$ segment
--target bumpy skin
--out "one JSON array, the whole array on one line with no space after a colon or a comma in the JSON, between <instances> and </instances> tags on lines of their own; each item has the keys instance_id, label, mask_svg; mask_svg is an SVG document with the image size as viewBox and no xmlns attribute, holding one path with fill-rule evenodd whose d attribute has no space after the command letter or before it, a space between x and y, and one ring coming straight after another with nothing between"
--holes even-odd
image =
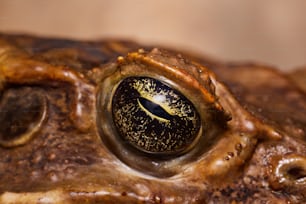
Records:
<instances>
[{"instance_id":1,"label":"bumpy skin","mask_svg":"<svg viewBox=\"0 0 306 204\"><path fill-rule=\"evenodd\" d=\"M265 66L250 64L227 64L183 54L121 41L107 41L85 42L2 34L0 38L0 86L1 90L0 117L1 126L0 163L0 203L7 203L306 203L306 105L305 84L300 74L292 74L290 79L284 74ZM140 155L128 149L125 143L117 142L115 138L109 104L114 88L119 81L128 76L148 76L163 81L182 93L194 104L206 126L201 136L200 143L187 153L163 159L147 155ZM16 120L18 125L7 127L7 120ZM30 110L26 115L22 110L23 106Z\"/></svg>"}]
</instances>

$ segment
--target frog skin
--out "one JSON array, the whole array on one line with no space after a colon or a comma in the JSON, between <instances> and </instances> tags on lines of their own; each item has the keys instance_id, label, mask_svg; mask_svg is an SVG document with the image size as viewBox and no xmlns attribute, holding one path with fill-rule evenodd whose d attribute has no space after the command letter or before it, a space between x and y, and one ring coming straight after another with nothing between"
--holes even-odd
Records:
<instances>
[{"instance_id":1,"label":"frog skin","mask_svg":"<svg viewBox=\"0 0 306 204\"><path fill-rule=\"evenodd\" d=\"M1 90L0 111L0 203L306 203L306 101L304 76L306 72L302 68L299 72L285 74L267 66L247 63L225 63L188 54L139 44L133 42L112 40L84 41L0 34L0 86ZM128 109L124 101L135 95L141 96L130 102L145 117L134 121L133 108ZM133 135L137 135L141 128L150 130L145 140L136 140ZM171 125L178 119L179 126L162 130L151 123ZM162 102L166 97L178 97L174 106ZM156 87L164 91L156 97ZM147 84L155 84L145 90ZM169 141L164 141L167 132ZM183 116L191 112L192 116Z\"/></svg>"}]
</instances>

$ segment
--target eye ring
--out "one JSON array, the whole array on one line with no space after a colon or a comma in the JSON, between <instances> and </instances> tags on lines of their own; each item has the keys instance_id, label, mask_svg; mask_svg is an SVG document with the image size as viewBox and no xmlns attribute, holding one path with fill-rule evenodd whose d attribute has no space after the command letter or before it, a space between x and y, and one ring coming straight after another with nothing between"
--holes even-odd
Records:
<instances>
[{"instance_id":1,"label":"eye ring","mask_svg":"<svg viewBox=\"0 0 306 204\"><path fill-rule=\"evenodd\" d=\"M196 137L193 142L185 151L174 152L173 154L165 153L155 153L143 151L138 149L124 141L119 134L113 121L114 121L112 110L112 98L119 85L125 78L139 76L139 74L131 73L131 75L122 76L114 74L112 76L105 78L99 86L97 98L97 125L101 141L107 148L111 152L120 160L129 166L137 170L144 171L150 175L160 177L168 177L174 175L178 170L185 161L195 158L205 150L205 148L198 148L203 145L205 147L205 142L202 137L204 129L202 125L200 127ZM155 78L159 78L160 82L165 80L153 74L144 74L143 77ZM212 137L212 134L208 133L206 139Z\"/></svg>"},{"instance_id":2,"label":"eye ring","mask_svg":"<svg viewBox=\"0 0 306 204\"><path fill-rule=\"evenodd\" d=\"M0 103L0 110L2 110L0 114L0 121L2 125L0 129L0 146L10 148L23 145L33 138L35 134L39 131L42 125L46 118L47 112L47 102L46 97L39 92L32 92L30 88L23 88L19 90L17 88L13 91L9 89L2 94L2 99Z\"/></svg>"}]
</instances>

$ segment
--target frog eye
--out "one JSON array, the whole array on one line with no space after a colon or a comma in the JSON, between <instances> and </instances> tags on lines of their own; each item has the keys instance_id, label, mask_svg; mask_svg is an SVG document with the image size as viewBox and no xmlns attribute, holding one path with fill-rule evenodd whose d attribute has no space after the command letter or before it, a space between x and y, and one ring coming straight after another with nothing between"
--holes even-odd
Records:
<instances>
[{"instance_id":1,"label":"frog eye","mask_svg":"<svg viewBox=\"0 0 306 204\"><path fill-rule=\"evenodd\" d=\"M46 101L45 97L37 92L32 92L30 88L26 88L20 89L16 88L12 88L4 92L1 98L0 105L0 146L7 147L12 147L22 145L31 139L40 128L44 119L46 115Z\"/></svg>"},{"instance_id":2,"label":"frog eye","mask_svg":"<svg viewBox=\"0 0 306 204\"><path fill-rule=\"evenodd\" d=\"M96 106L97 114L97 128L102 144L121 161L130 167L147 174L159 177L167 177L175 175L185 164L195 161L201 156L209 152L211 147L217 142L221 134L227 127L228 116L219 102L215 94L215 89L210 72L203 67L182 58L173 56L170 52L153 49L150 53L142 50L130 53L125 57L118 57L117 62L108 64L103 71L104 75L98 85Z\"/></svg>"},{"instance_id":3,"label":"frog eye","mask_svg":"<svg viewBox=\"0 0 306 204\"><path fill-rule=\"evenodd\" d=\"M147 77L129 77L122 81L117 88L114 94L112 102L112 110L113 120L117 131L122 140L140 151L153 154L178 154L188 151L193 145L197 141L201 124L199 115L191 102L183 95L179 92L171 88L167 85L155 79Z\"/></svg>"}]
</instances>

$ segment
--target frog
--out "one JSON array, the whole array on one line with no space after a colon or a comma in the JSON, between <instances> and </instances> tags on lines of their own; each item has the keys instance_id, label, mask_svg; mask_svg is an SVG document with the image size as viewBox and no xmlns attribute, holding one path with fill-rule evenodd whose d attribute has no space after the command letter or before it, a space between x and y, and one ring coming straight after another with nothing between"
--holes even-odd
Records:
<instances>
[{"instance_id":1,"label":"frog","mask_svg":"<svg viewBox=\"0 0 306 204\"><path fill-rule=\"evenodd\" d=\"M0 195L0 203L277 203L306 203L306 108L305 69L290 73L284 73L268 65L245 62L225 62L199 55L160 46L143 45L133 41L112 39L83 40L4 33L0 36Z\"/></svg>"}]
</instances>

